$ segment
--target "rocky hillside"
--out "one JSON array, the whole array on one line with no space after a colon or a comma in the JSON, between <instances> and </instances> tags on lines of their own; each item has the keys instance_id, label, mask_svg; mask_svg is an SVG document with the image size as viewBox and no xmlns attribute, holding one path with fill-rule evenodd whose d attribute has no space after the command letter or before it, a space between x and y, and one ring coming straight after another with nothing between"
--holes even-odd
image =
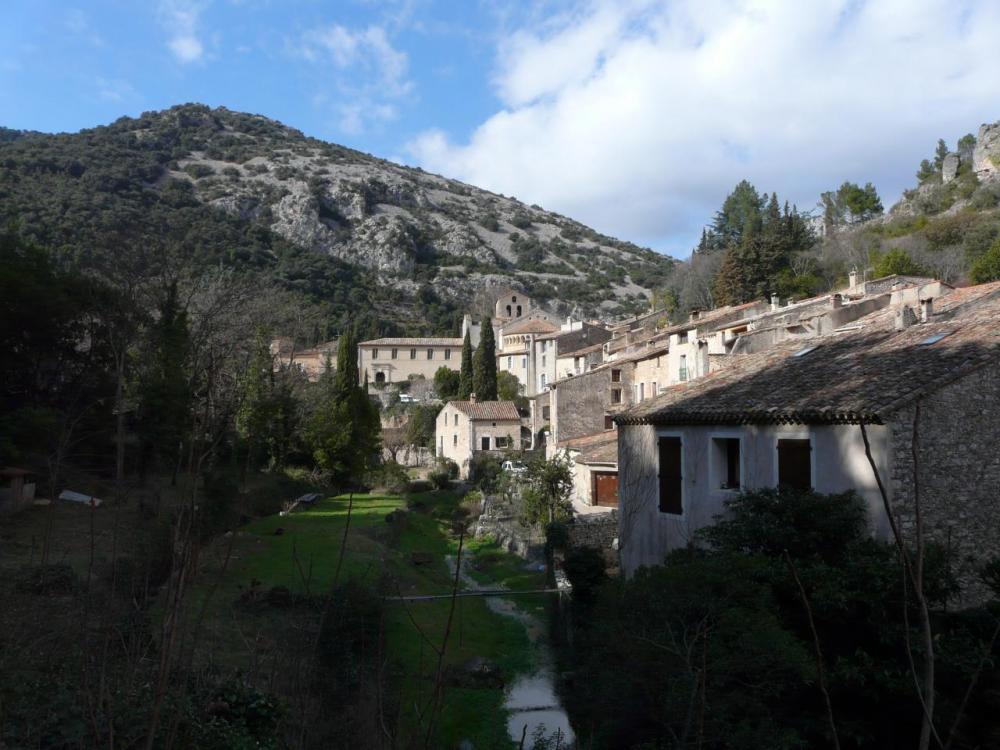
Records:
<instances>
[{"instance_id":1,"label":"rocky hillside","mask_svg":"<svg viewBox=\"0 0 1000 750\"><path fill-rule=\"evenodd\" d=\"M83 261L101 248L137 242L169 243L182 247L186 257L264 270L285 284L328 302L375 307L373 297L400 300L386 315L400 317L407 327L420 326L428 306L457 311L483 287L512 283L566 313L612 316L640 309L674 264L671 258L599 234L577 222L516 200L312 138L265 117L185 104L68 136L0 130L0 220L19 222L23 234Z\"/></svg>"}]
</instances>

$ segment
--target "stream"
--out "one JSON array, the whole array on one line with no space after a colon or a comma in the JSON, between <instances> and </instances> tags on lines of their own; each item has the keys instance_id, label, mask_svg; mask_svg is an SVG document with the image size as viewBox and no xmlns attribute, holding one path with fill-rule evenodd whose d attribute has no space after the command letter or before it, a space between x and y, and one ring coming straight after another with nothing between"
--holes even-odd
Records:
<instances>
[{"instance_id":1,"label":"stream","mask_svg":"<svg viewBox=\"0 0 1000 750\"><path fill-rule=\"evenodd\" d=\"M507 726L509 735L514 742L521 743L522 736L526 736L524 747L530 750L533 734L544 725L545 737L552 737L557 731L561 733L561 748L572 748L574 737L567 714L561 705L555 690L554 658L546 639L546 625L538 618L518 608L512 600L496 596L484 597L489 609L498 614L515 619L525 627L529 638L539 657L532 673L519 676L505 688L505 699L504 706L508 712ZM481 585L466 571L466 560L463 559L459 577L469 590L498 589L498 584ZM454 573L455 561L450 555L446 560L450 570Z\"/></svg>"}]
</instances>

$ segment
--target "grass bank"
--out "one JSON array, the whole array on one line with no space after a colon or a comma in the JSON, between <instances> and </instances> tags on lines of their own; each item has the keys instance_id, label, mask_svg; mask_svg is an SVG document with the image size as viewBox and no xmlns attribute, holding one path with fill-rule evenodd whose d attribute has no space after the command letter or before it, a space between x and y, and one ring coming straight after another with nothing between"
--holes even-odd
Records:
<instances>
[{"instance_id":1,"label":"grass bank","mask_svg":"<svg viewBox=\"0 0 1000 750\"><path fill-rule=\"evenodd\" d=\"M310 654L289 654L289 645L316 612L268 608L249 609L233 605L251 593L284 586L293 596L326 594L333 585L348 517L348 496L323 499L314 506L288 515L263 518L216 542L209 551L201 586L194 594L197 613L205 603L203 655L215 668L255 670L259 675ZM445 558L459 552L455 526L463 520L460 496L452 491L437 491L404 497L385 495L355 495L339 582L358 581L386 596L450 593L453 583ZM424 731L420 718L433 692L439 655L452 607L451 599L425 602L386 602L383 621L387 681L397 715L389 722L399 728L400 748L419 738L423 747ZM457 598L444 660L446 674L462 674L463 666L478 656L497 666L507 679L532 667L532 647L522 625L489 610L482 598ZM450 678L446 682L433 746L449 748L468 738L478 748L508 748L502 690L497 686ZM486 541L468 539L463 552L469 556L469 570L480 582L506 585L514 589L541 588L545 573L525 569L524 562ZM542 613L544 602L526 602L520 606ZM291 689L290 684L274 684L279 692Z\"/></svg>"}]
</instances>

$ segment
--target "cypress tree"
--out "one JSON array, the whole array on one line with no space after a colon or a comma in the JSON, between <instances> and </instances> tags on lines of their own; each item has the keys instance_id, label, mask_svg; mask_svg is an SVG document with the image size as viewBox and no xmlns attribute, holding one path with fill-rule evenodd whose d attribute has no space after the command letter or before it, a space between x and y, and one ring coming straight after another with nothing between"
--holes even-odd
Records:
<instances>
[{"instance_id":1,"label":"cypress tree","mask_svg":"<svg viewBox=\"0 0 1000 750\"><path fill-rule=\"evenodd\" d=\"M491 320L488 316L483 318L480 343L473 358L473 390L478 401L497 401L497 375L495 349L495 340Z\"/></svg>"},{"instance_id":2,"label":"cypress tree","mask_svg":"<svg viewBox=\"0 0 1000 750\"><path fill-rule=\"evenodd\" d=\"M474 379L473 370L473 352L469 330L467 329L464 337L462 351L460 376L458 394L459 400L467 400L472 392Z\"/></svg>"}]
</instances>

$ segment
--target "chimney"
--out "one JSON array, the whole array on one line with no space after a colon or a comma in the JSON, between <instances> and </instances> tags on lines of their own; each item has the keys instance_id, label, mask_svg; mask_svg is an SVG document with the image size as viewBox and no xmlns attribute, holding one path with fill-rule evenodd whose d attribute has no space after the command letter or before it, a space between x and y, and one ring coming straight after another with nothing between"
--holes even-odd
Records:
<instances>
[{"instance_id":1,"label":"chimney","mask_svg":"<svg viewBox=\"0 0 1000 750\"><path fill-rule=\"evenodd\" d=\"M920 301L920 319L923 324L929 322L933 315L933 298L927 298Z\"/></svg>"},{"instance_id":2,"label":"chimney","mask_svg":"<svg viewBox=\"0 0 1000 750\"><path fill-rule=\"evenodd\" d=\"M476 396L474 392L469 394L469 402L472 403L476 403Z\"/></svg>"},{"instance_id":3,"label":"chimney","mask_svg":"<svg viewBox=\"0 0 1000 750\"><path fill-rule=\"evenodd\" d=\"M771 310L774 311L778 310L781 306L780 301L780 297L776 294L771 294Z\"/></svg>"},{"instance_id":4,"label":"chimney","mask_svg":"<svg viewBox=\"0 0 1000 750\"><path fill-rule=\"evenodd\" d=\"M701 309L692 309L689 315L689 322L693 322L699 319L701 314Z\"/></svg>"},{"instance_id":5,"label":"chimney","mask_svg":"<svg viewBox=\"0 0 1000 750\"><path fill-rule=\"evenodd\" d=\"M837 309L841 308L843 303L843 297L838 293L832 295L831 300L831 305L832 309Z\"/></svg>"},{"instance_id":6,"label":"chimney","mask_svg":"<svg viewBox=\"0 0 1000 750\"><path fill-rule=\"evenodd\" d=\"M895 330L900 331L905 330L917 322L915 314L911 306L903 305L895 312Z\"/></svg>"},{"instance_id":7,"label":"chimney","mask_svg":"<svg viewBox=\"0 0 1000 750\"><path fill-rule=\"evenodd\" d=\"M858 272L856 268L852 268L852 269L849 273L849 286L852 291L857 285L858 281Z\"/></svg>"}]
</instances>

